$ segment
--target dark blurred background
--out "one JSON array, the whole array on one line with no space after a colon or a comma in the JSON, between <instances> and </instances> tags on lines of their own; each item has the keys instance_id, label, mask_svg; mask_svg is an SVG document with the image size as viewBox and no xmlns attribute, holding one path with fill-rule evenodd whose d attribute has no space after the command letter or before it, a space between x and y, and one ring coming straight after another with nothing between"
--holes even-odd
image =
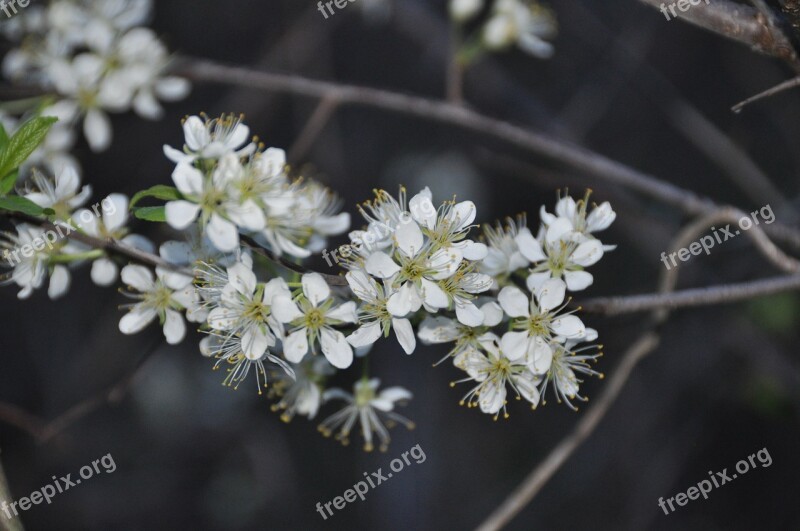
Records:
<instances>
[{"instance_id":1,"label":"dark blurred background","mask_svg":"<svg viewBox=\"0 0 800 531\"><path fill-rule=\"evenodd\" d=\"M425 347L406 357L394 341L379 342L372 359L373 372L387 385L406 385L416 396L402 412L416 421L417 430L395 429L388 453L363 454L357 442L346 448L319 436L315 423L299 417L286 426L247 385L237 392L220 385L221 377L197 351L198 334L177 347L160 347L118 406L101 408L43 446L15 428L0 424L2 459L16 499L111 452L118 467L24 513L29 530L252 529L471 529L483 520L582 416L552 401L536 412L512 402L510 420L500 421L457 405L466 389L447 386L459 373L448 364L430 368L447 350ZM798 503L800 371L797 348L800 301L795 293L746 303L676 312L663 330L663 343L635 372L604 422L508 529L800 529ZM678 185L750 211L771 202L779 221L795 225L798 209L800 95L791 91L733 115L729 106L792 75L784 65L630 0L553 0L560 26L555 58L544 62L514 51L482 59L465 76L467 102L481 111L585 146ZM524 211L535 221L540 204L552 209L557 189L567 186L577 195L590 186L597 201L611 200L619 216L603 240L620 246L593 269L596 281L581 297L654 292L661 266L660 254L686 219L680 212L599 179L576 173L477 134L374 109L341 108L305 153L294 153L293 166L339 190L350 212L377 187L431 187L439 200L455 195L475 200L483 223ZM153 26L177 54L435 97L443 96L448 37L445 2L396 1L388 18L363 17L358 0L326 21L311 1L285 0L224 2L172 0L157 2ZM12 286L0 290L0 399L49 419L116 382L133 368L161 333L155 325L139 336L125 337L116 330L123 298L114 290L94 287L86 269L76 271L69 296L53 304L42 291L20 303ZM187 114L241 112L265 144L290 149L314 110L316 101L246 89L197 84L190 99L167 107L166 119L156 125L127 114L113 117L115 140L109 152L92 156L84 142L77 149L97 201L114 190L128 194L170 180L171 163L161 153L162 144L181 144L180 118ZM690 261L680 270L682 288L736 282L777 274L741 237ZM324 522L315 508L419 443L427 456ZM774 464L755 470L666 516L656 504L659 497L669 497L766 447ZM612 318L584 315L585 323L599 330L606 354L599 366L608 375L647 322L645 314ZM713 124L761 167L779 193L751 184L737 185L725 165L734 155L727 147L708 156L709 136L702 125ZM134 228L160 242L171 234L139 221ZM606 382L592 378L583 389L596 397ZM356 375L345 374L340 383L348 387ZM328 405L316 421L336 410Z\"/></svg>"}]
</instances>

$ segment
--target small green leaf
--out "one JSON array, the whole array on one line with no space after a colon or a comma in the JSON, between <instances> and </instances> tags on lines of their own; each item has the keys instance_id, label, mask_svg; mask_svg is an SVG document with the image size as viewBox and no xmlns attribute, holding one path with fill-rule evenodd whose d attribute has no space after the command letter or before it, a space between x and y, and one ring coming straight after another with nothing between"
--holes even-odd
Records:
<instances>
[{"instance_id":1,"label":"small green leaf","mask_svg":"<svg viewBox=\"0 0 800 531\"><path fill-rule=\"evenodd\" d=\"M0 179L0 196L5 196L13 189L18 177L18 173L19 172L15 171L10 173L6 176Z\"/></svg>"},{"instance_id":2,"label":"small green leaf","mask_svg":"<svg viewBox=\"0 0 800 531\"><path fill-rule=\"evenodd\" d=\"M27 159L42 142L52 126L58 119L54 117L36 117L25 123L9 140L5 150L0 155L0 177L5 177L7 174L16 169Z\"/></svg>"},{"instance_id":3,"label":"small green leaf","mask_svg":"<svg viewBox=\"0 0 800 531\"><path fill-rule=\"evenodd\" d=\"M8 143L9 139L8 134L2 124L1 122L0 125L0 152L2 152L6 147Z\"/></svg>"},{"instance_id":4,"label":"small green leaf","mask_svg":"<svg viewBox=\"0 0 800 531\"><path fill-rule=\"evenodd\" d=\"M147 221L158 222L166 222L165 206L160 206L158 207L145 207L135 208L133 212L136 218Z\"/></svg>"},{"instance_id":5,"label":"small green leaf","mask_svg":"<svg viewBox=\"0 0 800 531\"><path fill-rule=\"evenodd\" d=\"M183 197L179 191L174 187L163 185L157 185L149 189L141 191L135 194L130 203L131 208L135 206L140 200L149 197L154 197L154 198L168 201L182 199Z\"/></svg>"},{"instance_id":6,"label":"small green leaf","mask_svg":"<svg viewBox=\"0 0 800 531\"><path fill-rule=\"evenodd\" d=\"M31 201L23 197L17 196L8 196L6 197L0 197L0 210L5 210L13 212L18 212L34 216L42 216L46 214L45 210Z\"/></svg>"}]
</instances>

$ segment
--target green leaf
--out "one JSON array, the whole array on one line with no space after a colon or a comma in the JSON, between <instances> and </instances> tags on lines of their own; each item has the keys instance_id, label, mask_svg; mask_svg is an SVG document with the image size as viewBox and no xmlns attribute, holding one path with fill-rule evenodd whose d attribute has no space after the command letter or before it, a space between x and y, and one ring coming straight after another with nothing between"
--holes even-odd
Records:
<instances>
[{"instance_id":1,"label":"green leaf","mask_svg":"<svg viewBox=\"0 0 800 531\"><path fill-rule=\"evenodd\" d=\"M135 208L133 212L136 218L147 221L158 222L166 222L165 206L160 206L158 207L145 207Z\"/></svg>"},{"instance_id":2,"label":"green leaf","mask_svg":"<svg viewBox=\"0 0 800 531\"><path fill-rule=\"evenodd\" d=\"M5 196L13 189L18 177L18 173L19 172L15 171L10 173L6 176L0 179L0 196Z\"/></svg>"},{"instance_id":3,"label":"green leaf","mask_svg":"<svg viewBox=\"0 0 800 531\"><path fill-rule=\"evenodd\" d=\"M33 152L42 142L50 129L57 119L53 117L36 117L25 123L9 140L5 150L0 155L0 177L4 177L9 173L18 168Z\"/></svg>"},{"instance_id":4,"label":"green leaf","mask_svg":"<svg viewBox=\"0 0 800 531\"><path fill-rule=\"evenodd\" d=\"M0 152L2 152L6 147L8 143L9 139L8 135L5 129L1 123L0 124Z\"/></svg>"},{"instance_id":5,"label":"green leaf","mask_svg":"<svg viewBox=\"0 0 800 531\"><path fill-rule=\"evenodd\" d=\"M31 201L23 197L17 196L8 196L6 197L0 197L0 210L4 210L14 212L18 212L34 216L42 216L46 214L45 210Z\"/></svg>"},{"instance_id":6,"label":"green leaf","mask_svg":"<svg viewBox=\"0 0 800 531\"><path fill-rule=\"evenodd\" d=\"M183 197L181 193L174 187L163 185L157 185L149 189L141 191L134 195L130 203L131 208L135 206L141 199L148 197L154 197L154 198L168 201L182 199Z\"/></svg>"}]
</instances>

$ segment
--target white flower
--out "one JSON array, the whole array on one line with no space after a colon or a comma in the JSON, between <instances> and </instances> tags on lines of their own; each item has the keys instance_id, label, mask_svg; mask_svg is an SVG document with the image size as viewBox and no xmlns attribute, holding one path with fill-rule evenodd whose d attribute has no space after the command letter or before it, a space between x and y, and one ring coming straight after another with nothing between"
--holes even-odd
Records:
<instances>
[{"instance_id":1,"label":"white flower","mask_svg":"<svg viewBox=\"0 0 800 531\"><path fill-rule=\"evenodd\" d=\"M532 404L534 410L538 404L540 396L537 386L540 380L529 368L527 364L517 358L510 357L503 351L494 334L486 334L480 343L485 354L475 347L470 345L454 359L454 365L468 373L469 378L451 384L473 381L479 383L470 392L465 395L459 404L471 407L479 406L482 412L494 415L494 420L498 419L501 409L505 418L509 417L506 407L507 403L507 392L506 385L510 385L516 394L518 399L523 398Z\"/></svg>"},{"instance_id":2,"label":"white flower","mask_svg":"<svg viewBox=\"0 0 800 531\"><path fill-rule=\"evenodd\" d=\"M504 316L502 308L493 300L482 305L480 309L483 315L482 326L474 327L463 324L456 320L442 316L428 316L419 327L418 335L423 344L441 344L454 342L455 344L448 354L444 359L457 356L469 347L480 348L480 342L482 338L491 328L500 324Z\"/></svg>"},{"instance_id":3,"label":"white flower","mask_svg":"<svg viewBox=\"0 0 800 531\"><path fill-rule=\"evenodd\" d=\"M501 340L501 348L511 360L526 360L535 374L543 374L549 369L552 358L552 342L562 343L568 338L578 339L585 336L586 330L581 320L576 316L568 314L559 315L565 296L566 286L562 280L551 279L544 282L536 292L534 297L530 298L515 286L506 286L498 296L498 301L507 315L512 318L511 331L504 334Z\"/></svg>"},{"instance_id":4,"label":"white flower","mask_svg":"<svg viewBox=\"0 0 800 531\"><path fill-rule=\"evenodd\" d=\"M231 180L241 166L234 154L222 160L208 176L187 162L179 162L172 175L173 181L185 199L166 202L166 218L169 225L178 230L185 230L200 216L200 227L219 251L232 252L239 247L239 227L251 230L258 230L264 222L263 214L255 203L247 202L240 204L231 194L230 184Z\"/></svg>"},{"instance_id":5,"label":"white flower","mask_svg":"<svg viewBox=\"0 0 800 531\"><path fill-rule=\"evenodd\" d=\"M504 278L521 269L527 267L530 263L523 255L516 240L517 235L528 230L524 216L515 221L509 218L505 227L497 223L495 227L485 226L483 230L488 247L487 256L479 263L479 271L495 278Z\"/></svg>"},{"instance_id":6,"label":"white flower","mask_svg":"<svg viewBox=\"0 0 800 531\"><path fill-rule=\"evenodd\" d=\"M167 285L165 281L163 271L157 270L157 278L147 267L136 265L128 265L122 269L121 276L122 280L125 284L140 293L125 293L128 297L139 300L140 302L123 306L123 308L129 308L129 312L120 320L119 328L122 333L128 335L138 333L158 317L162 326L165 337L169 344L178 344L185 338L186 326L180 312L195 305L197 301L195 290L191 284L181 288L173 288Z\"/></svg>"},{"instance_id":7,"label":"white flower","mask_svg":"<svg viewBox=\"0 0 800 531\"><path fill-rule=\"evenodd\" d=\"M335 307L330 288L320 274L316 273L302 275L302 288L304 296L299 298L297 302L287 295L279 295L274 298L272 308L273 315L280 321L291 325L292 329L284 340L284 354L291 363L299 363L310 349L314 349L314 344L319 341L323 354L334 367L341 369L349 367L353 360L353 352L343 333L332 327L338 325L358 322L355 302L350 301Z\"/></svg>"},{"instance_id":8,"label":"white flower","mask_svg":"<svg viewBox=\"0 0 800 531\"><path fill-rule=\"evenodd\" d=\"M476 327L483 324L484 314L472 301L477 294L485 292L491 288L494 281L492 277L481 273L472 272L473 266L461 267L452 277L439 282L440 286L454 306L457 318L460 322L468 326Z\"/></svg>"},{"instance_id":9,"label":"white flower","mask_svg":"<svg viewBox=\"0 0 800 531\"><path fill-rule=\"evenodd\" d=\"M571 292L584 289L593 283L593 276L583 269L598 262L605 252L602 243L594 237L586 238L580 233L575 231L571 221L564 216L556 219L543 231L542 242L532 236L529 230L521 230L515 239L523 256L535 264L526 283L531 291L536 291L542 283L551 278L563 278Z\"/></svg>"},{"instance_id":10,"label":"white flower","mask_svg":"<svg viewBox=\"0 0 800 531\"><path fill-rule=\"evenodd\" d=\"M251 369L255 370L258 395L262 394L262 388L268 388L268 376L263 362L268 361L280 367L288 377L294 378L295 374L293 370L285 361L266 350L259 354L252 352L246 354L242 338L225 334L213 333L201 340L200 347L201 353L207 357L213 357L218 360L214 367L216 371L222 366L226 367L227 374L222 384L237 389L242 381L246 379Z\"/></svg>"},{"instance_id":11,"label":"white flower","mask_svg":"<svg viewBox=\"0 0 800 531\"><path fill-rule=\"evenodd\" d=\"M603 354L599 351L603 346L593 345L574 350L572 349L577 341L568 341L563 345L555 345L552 364L545 377L541 392L543 397L548 387L552 383L554 393L558 403L565 402L573 411L578 409L569 401L576 398L581 401L589 400L579 394L579 387L582 382L575 373L581 373L592 376L597 376L602 379L604 375L591 368L589 362L595 363ZM597 337L597 331L587 327L587 334L583 341L594 341ZM598 353L590 354L578 354L589 349L598 349ZM542 404L546 403L543 398Z\"/></svg>"},{"instance_id":12,"label":"white flower","mask_svg":"<svg viewBox=\"0 0 800 531\"><path fill-rule=\"evenodd\" d=\"M546 228L555 223L561 218L568 220L572 231L577 233L576 237L582 242L591 238L592 233L603 231L609 227L616 219L616 214L608 201L595 205L591 213L587 213L591 190L587 190L585 197L577 202L570 196L566 195L558 200L555 207L555 214L549 214L543 205L540 210L540 217Z\"/></svg>"},{"instance_id":13,"label":"white flower","mask_svg":"<svg viewBox=\"0 0 800 531\"><path fill-rule=\"evenodd\" d=\"M241 116L225 115L212 119L205 117L191 116L184 121L183 128L186 142L182 151L164 145L164 153L169 159L177 163L186 162L191 163L198 159L218 159L229 153L233 153L239 157L245 157L255 153L256 147L254 143L248 142L250 138L250 128L243 124Z\"/></svg>"},{"instance_id":14,"label":"white flower","mask_svg":"<svg viewBox=\"0 0 800 531\"><path fill-rule=\"evenodd\" d=\"M336 399L344 400L347 404L344 408L326 419L320 424L319 429L324 436L328 437L339 428L335 438L345 445L349 443L349 436L356 422L360 422L364 445L364 450L368 452L374 449L373 434L377 435L380 451L387 451L390 440L388 428L396 422L403 424L409 429L413 429L414 425L411 421L393 411L396 403L410 400L413 395L407 390L401 387L391 387L376 393L381 381L376 378L369 380L363 379L355 382L353 395L340 389L330 389L324 393L324 402Z\"/></svg>"},{"instance_id":15,"label":"white flower","mask_svg":"<svg viewBox=\"0 0 800 531\"><path fill-rule=\"evenodd\" d=\"M81 251L69 243L57 242L53 245L45 236L45 231L38 227L26 224L20 224L16 226L16 234L6 232L0 233L0 247L3 251L1 264L14 269L10 274L0 278L0 285L5 285L13 282L23 289L17 294L19 299L28 299L34 290L42 286L47 276L52 256L56 257L62 253L73 254ZM62 296L68 291L71 281L70 273L66 266L57 263L52 265L51 276L48 292L48 296L52 299L56 299Z\"/></svg>"},{"instance_id":16,"label":"white flower","mask_svg":"<svg viewBox=\"0 0 800 531\"><path fill-rule=\"evenodd\" d=\"M54 210L60 219L69 219L73 210L85 204L91 195L92 190L90 185L80 186L80 178L74 168L67 167L52 180L37 171L32 172L31 182L34 186L29 188L23 196L34 203L43 208L48 208Z\"/></svg>"},{"instance_id":17,"label":"white flower","mask_svg":"<svg viewBox=\"0 0 800 531\"><path fill-rule=\"evenodd\" d=\"M213 330L227 333L228 337L237 336L241 338L241 350L248 359L260 359L268 349L276 344L276 338L282 337L283 331L279 322L272 314L271 309L274 299L278 296L291 297L288 287L283 279L277 278L273 279L266 284L259 284L250 264L239 262L227 268L228 283L220 292L219 300L213 301L216 305L208 315L207 322Z\"/></svg>"},{"instance_id":18,"label":"white flower","mask_svg":"<svg viewBox=\"0 0 800 531\"><path fill-rule=\"evenodd\" d=\"M361 270L353 270L346 274L347 281L354 294L362 301L360 327L346 339L354 347L359 348L375 343L382 334L385 338L393 328L398 341L403 349L408 354L413 353L416 347L416 341L411 323L408 319L395 317L387 309L388 299L395 293L389 282L384 282L382 286Z\"/></svg>"},{"instance_id":19,"label":"white flower","mask_svg":"<svg viewBox=\"0 0 800 531\"><path fill-rule=\"evenodd\" d=\"M450 15L456 22L463 23L469 20L484 8L484 0L450 0L449 9Z\"/></svg>"},{"instance_id":20,"label":"white flower","mask_svg":"<svg viewBox=\"0 0 800 531\"><path fill-rule=\"evenodd\" d=\"M310 420L315 418L322 403L322 384L328 376L332 375L335 371L325 358L315 357L306 360L294 367L295 378L291 378L285 371L276 371L273 376L274 379L270 396L279 396L280 400L271 406L272 411L282 411L281 418L284 422L290 422L295 415L307 416Z\"/></svg>"},{"instance_id":21,"label":"white flower","mask_svg":"<svg viewBox=\"0 0 800 531\"><path fill-rule=\"evenodd\" d=\"M110 239L149 253L154 252L154 246L147 238L134 234L128 234L127 228L129 199L124 194L111 194L101 202L102 208L102 216L98 217L98 213L85 209L77 210L73 216L82 231L91 236L105 240ZM116 262L105 256L94 261L92 265L91 276L94 283L100 286L108 286L117 281L118 269Z\"/></svg>"},{"instance_id":22,"label":"white flower","mask_svg":"<svg viewBox=\"0 0 800 531\"><path fill-rule=\"evenodd\" d=\"M483 40L487 47L494 50L504 49L515 43L524 51L539 58L550 58L554 52L553 46L544 39L552 39L558 30L555 19L551 12L533 0L496 0L491 17L484 28L483 33Z\"/></svg>"}]
</instances>

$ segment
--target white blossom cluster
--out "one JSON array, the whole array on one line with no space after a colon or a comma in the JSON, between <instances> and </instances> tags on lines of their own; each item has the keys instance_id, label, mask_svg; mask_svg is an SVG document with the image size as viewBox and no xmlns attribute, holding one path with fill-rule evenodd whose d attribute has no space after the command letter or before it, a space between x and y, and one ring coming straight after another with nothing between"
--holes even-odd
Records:
<instances>
[{"instance_id":1,"label":"white blossom cluster","mask_svg":"<svg viewBox=\"0 0 800 531\"><path fill-rule=\"evenodd\" d=\"M184 144L181 149L164 146L164 153L174 164L173 187L162 186L138 193L134 203L144 198L166 201L162 207L132 207L128 197L115 193L103 200L103 212L84 208L92 192L69 167L52 180L35 171L18 193L43 208L51 209L53 222L104 242L111 241L152 254L156 246L128 230L129 210L146 219L164 222L183 236L161 245L149 265L120 263L104 249L65 237L13 266L5 282L18 284L26 298L50 276L50 296L63 296L69 285L69 269L91 262L91 278L101 287L113 284L119 275L131 301L118 325L121 332L134 335L157 320L169 345L181 343L187 336L187 321L197 324L203 334L199 351L226 372L222 383L234 388L252 377L260 395L265 389L286 422L298 414L313 419L325 403L341 400L344 408L321 422L320 431L346 444L357 424L367 449L388 447L391 424L414 425L394 410L413 395L401 386L384 388L366 371L366 363L377 340L393 335L407 355L415 352L419 341L425 344L454 343L449 356L473 386L461 402L496 417L507 414L507 388L536 407L548 386L552 386L559 401L582 400L579 375L599 375L589 365L600 356L596 331L587 327L568 305L567 291L584 290L594 279L587 270L614 247L602 244L595 234L609 227L616 217L608 202L590 209L589 194L577 201L567 195L558 200L553 214L542 207L536 236L526 225L525 218L484 229L478 240L471 238L478 210L473 202L450 200L436 204L428 187L409 198L404 187L397 198L382 190L359 208L366 225L349 233L351 250L342 261L347 273L342 277L304 270L299 262L324 248L328 238L348 231L351 221L333 192L313 180L292 178L283 150L258 145L239 116L226 115L216 118L192 116L183 121ZM2 248L13 249L41 237L42 228L20 223L16 233L0 237ZM328 385L339 371L350 370L359 356L364 371L350 392Z\"/></svg>"},{"instance_id":2,"label":"white blossom cluster","mask_svg":"<svg viewBox=\"0 0 800 531\"><path fill-rule=\"evenodd\" d=\"M111 145L112 128L108 113L118 113L133 110L142 118L157 120L164 114L160 101L174 101L182 99L189 93L190 83L184 79L163 74L170 58L167 49L152 30L142 26L151 14L152 0L53 0L45 6L31 6L0 27L0 32L17 44L3 59L2 71L5 78L27 87L35 87L52 97L52 104L41 110L40 114L60 118L42 149L41 157L57 175L65 162L75 163L66 155L74 141L72 130L81 121L83 132L92 150L103 151Z\"/></svg>"},{"instance_id":3,"label":"white blossom cluster","mask_svg":"<svg viewBox=\"0 0 800 531\"><path fill-rule=\"evenodd\" d=\"M457 23L462 25L470 22L486 9L487 1L492 1L489 17L482 25L477 40L482 46L491 51L504 50L516 45L525 52L542 59L550 58L555 50L549 41L557 35L557 24L553 12L535 0L450 0L449 9L451 18Z\"/></svg>"}]
</instances>

